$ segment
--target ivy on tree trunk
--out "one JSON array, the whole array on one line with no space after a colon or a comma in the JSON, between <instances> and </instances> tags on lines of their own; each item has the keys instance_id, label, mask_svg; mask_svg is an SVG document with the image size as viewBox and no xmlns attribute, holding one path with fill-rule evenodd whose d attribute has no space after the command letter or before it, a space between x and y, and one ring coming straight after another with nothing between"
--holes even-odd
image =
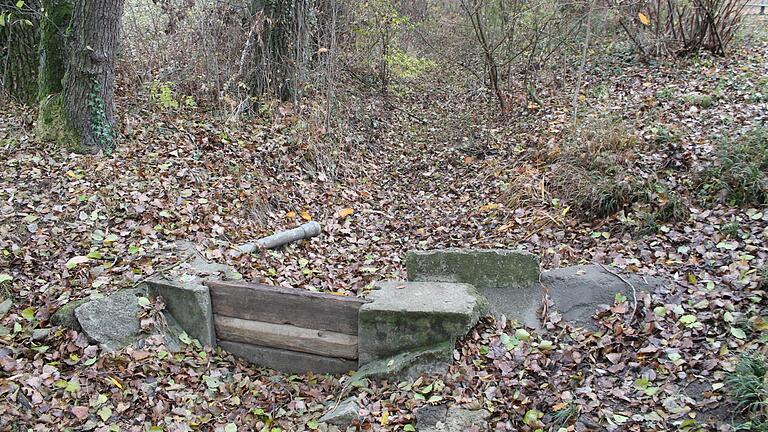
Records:
<instances>
[{"instance_id":1,"label":"ivy on tree trunk","mask_svg":"<svg viewBox=\"0 0 768 432\"><path fill-rule=\"evenodd\" d=\"M47 94L41 105L39 125L43 138L56 140L80 152L94 153L100 150L110 153L116 145L116 129L113 100L115 76L114 69L120 34L124 0L99 0L75 1L70 18L66 8L71 4L66 0L48 0L53 7L50 12L55 19L49 32L44 34L43 41L45 65L40 78L40 90ZM58 79L63 63L65 71L62 81ZM66 23L67 27L63 36L61 30ZM63 43L66 49L57 49Z\"/></svg>"}]
</instances>

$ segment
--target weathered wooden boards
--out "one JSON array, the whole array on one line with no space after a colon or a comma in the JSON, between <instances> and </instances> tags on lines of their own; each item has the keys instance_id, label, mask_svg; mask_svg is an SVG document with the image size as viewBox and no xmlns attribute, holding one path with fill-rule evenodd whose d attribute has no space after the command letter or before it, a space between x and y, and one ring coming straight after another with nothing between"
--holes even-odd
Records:
<instances>
[{"instance_id":1,"label":"weathered wooden boards","mask_svg":"<svg viewBox=\"0 0 768 432\"><path fill-rule=\"evenodd\" d=\"M258 364L289 372L307 371L338 373L356 369L358 354L358 315L360 307L365 303L363 299L256 284L225 282L207 282L210 292L217 339L224 349Z\"/></svg>"},{"instance_id":2,"label":"weathered wooden boards","mask_svg":"<svg viewBox=\"0 0 768 432\"><path fill-rule=\"evenodd\" d=\"M327 356L344 358L353 360L357 358L357 336L349 335L321 330L310 329L288 325L238 319L219 315L213 318L219 339L248 343Z\"/></svg>"}]
</instances>

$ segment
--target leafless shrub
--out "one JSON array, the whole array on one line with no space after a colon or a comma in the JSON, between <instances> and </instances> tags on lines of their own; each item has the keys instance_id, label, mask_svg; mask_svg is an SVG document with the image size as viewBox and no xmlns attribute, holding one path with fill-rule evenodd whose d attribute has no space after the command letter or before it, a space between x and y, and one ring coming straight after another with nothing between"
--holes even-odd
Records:
<instances>
[{"instance_id":1,"label":"leafless shrub","mask_svg":"<svg viewBox=\"0 0 768 432\"><path fill-rule=\"evenodd\" d=\"M138 91L153 82L172 82L179 93L193 96L199 103L221 108L232 104L233 99L226 92L226 83L237 71L238 60L242 50L247 32L243 30L243 23L249 15L247 1L216 2L186 1L179 2L163 1L148 2L137 0L126 1L123 29L125 33L123 50L119 65L122 81L127 90Z\"/></svg>"},{"instance_id":2,"label":"leafless shrub","mask_svg":"<svg viewBox=\"0 0 768 432\"><path fill-rule=\"evenodd\" d=\"M717 55L726 55L729 46L733 40L741 23L746 2L742 0L642 0L629 2L617 2L613 5L619 12L621 26L643 57L648 58L653 56L668 55L682 56L705 50Z\"/></svg>"}]
</instances>

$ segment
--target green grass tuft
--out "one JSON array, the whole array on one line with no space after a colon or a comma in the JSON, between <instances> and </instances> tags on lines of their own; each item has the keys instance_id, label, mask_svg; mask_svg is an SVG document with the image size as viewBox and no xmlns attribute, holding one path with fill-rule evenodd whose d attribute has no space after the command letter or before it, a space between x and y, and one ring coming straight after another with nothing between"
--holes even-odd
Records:
<instances>
[{"instance_id":1,"label":"green grass tuft","mask_svg":"<svg viewBox=\"0 0 768 432\"><path fill-rule=\"evenodd\" d=\"M762 126L753 128L746 134L735 141L725 140L719 144L717 159L713 165L702 173L702 190L707 193L734 205L768 205L768 128Z\"/></svg>"},{"instance_id":2,"label":"green grass tuft","mask_svg":"<svg viewBox=\"0 0 768 432\"><path fill-rule=\"evenodd\" d=\"M749 421L737 426L738 430L768 431L768 374L766 368L765 358L761 355L755 354L743 354L739 360L734 371L726 379L727 388L736 405L736 411L745 414Z\"/></svg>"}]
</instances>

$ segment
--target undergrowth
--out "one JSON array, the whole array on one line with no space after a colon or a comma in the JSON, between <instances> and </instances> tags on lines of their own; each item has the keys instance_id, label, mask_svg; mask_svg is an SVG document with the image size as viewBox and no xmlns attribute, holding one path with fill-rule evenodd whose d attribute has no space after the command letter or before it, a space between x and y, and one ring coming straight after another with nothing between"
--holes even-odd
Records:
<instances>
[{"instance_id":1,"label":"undergrowth","mask_svg":"<svg viewBox=\"0 0 768 432\"><path fill-rule=\"evenodd\" d=\"M752 129L738 139L734 140L724 139L718 146L717 158L713 165L703 172L700 179L701 189L708 197L723 200L732 205L768 205L768 138L768 128L760 126Z\"/></svg>"},{"instance_id":2,"label":"undergrowth","mask_svg":"<svg viewBox=\"0 0 768 432\"><path fill-rule=\"evenodd\" d=\"M553 186L563 200L567 202L575 215L587 219L593 217L600 218L609 216L629 206L642 196L639 192L642 182L632 172L627 165L637 144L637 139L623 122L612 118L592 121L587 121L565 140L565 147L559 153L553 166Z\"/></svg>"},{"instance_id":3,"label":"undergrowth","mask_svg":"<svg viewBox=\"0 0 768 432\"><path fill-rule=\"evenodd\" d=\"M737 430L747 430L759 432L768 432L768 375L764 356L754 354L745 354L739 360L734 371L728 377L726 381L730 394L736 405L737 412L746 414L747 422L737 425Z\"/></svg>"}]
</instances>

